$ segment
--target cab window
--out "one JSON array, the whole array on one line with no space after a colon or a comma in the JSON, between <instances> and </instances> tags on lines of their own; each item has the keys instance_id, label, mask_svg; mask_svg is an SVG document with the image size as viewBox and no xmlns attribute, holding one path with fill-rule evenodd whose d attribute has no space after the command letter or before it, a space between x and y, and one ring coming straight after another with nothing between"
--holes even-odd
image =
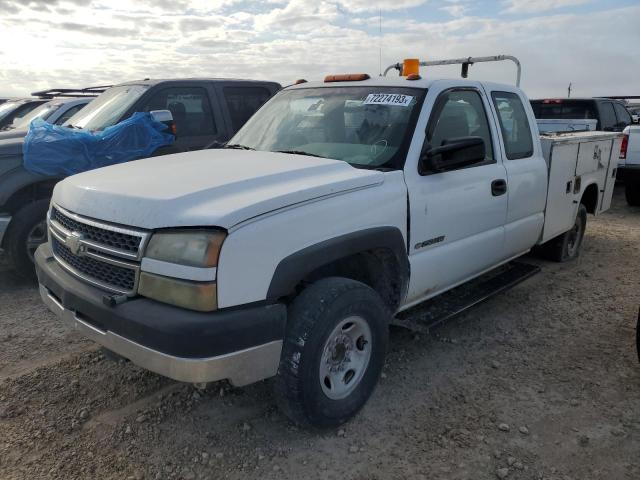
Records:
<instances>
[{"instance_id":1,"label":"cab window","mask_svg":"<svg viewBox=\"0 0 640 480\"><path fill-rule=\"evenodd\" d=\"M163 110L171 111L179 137L204 136L216 134L216 127L214 123L212 110L206 90L200 87L173 87L160 90L151 97L143 108L144 111Z\"/></svg>"},{"instance_id":2,"label":"cab window","mask_svg":"<svg viewBox=\"0 0 640 480\"><path fill-rule=\"evenodd\" d=\"M632 119L630 115L624 106L618 103L614 103L614 107L617 119L617 127L622 130L623 129L632 123Z\"/></svg>"},{"instance_id":3,"label":"cab window","mask_svg":"<svg viewBox=\"0 0 640 480\"><path fill-rule=\"evenodd\" d=\"M507 159L511 160L527 158L533 156L533 139L531 134L531 130L527 115L521 100L517 94L510 92L492 92L493 103L498 115Z\"/></svg>"},{"instance_id":4,"label":"cab window","mask_svg":"<svg viewBox=\"0 0 640 480\"><path fill-rule=\"evenodd\" d=\"M485 161L473 166L495 163L492 142L492 138L486 113L480 94L476 90L467 89L463 90L452 90L442 93L436 102L428 127L426 141L432 147L439 147L447 140L454 138L473 136L481 137L484 141L486 154Z\"/></svg>"}]
</instances>

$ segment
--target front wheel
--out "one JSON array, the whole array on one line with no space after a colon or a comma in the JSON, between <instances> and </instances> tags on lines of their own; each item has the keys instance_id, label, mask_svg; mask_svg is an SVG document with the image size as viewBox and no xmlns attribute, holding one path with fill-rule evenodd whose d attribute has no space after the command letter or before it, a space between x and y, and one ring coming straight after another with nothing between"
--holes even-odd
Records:
<instances>
[{"instance_id":1,"label":"front wheel","mask_svg":"<svg viewBox=\"0 0 640 480\"><path fill-rule=\"evenodd\" d=\"M364 405L374 390L383 366L388 340L388 309L377 293L366 285L350 279L333 277L320 280L307 288L298 296L290 307L288 325L279 368L274 385L276 399L282 411L292 420L300 425L326 428L338 426L353 417Z\"/></svg>"},{"instance_id":2,"label":"front wheel","mask_svg":"<svg viewBox=\"0 0 640 480\"><path fill-rule=\"evenodd\" d=\"M10 264L14 271L24 278L35 279L34 253L38 246L47 241L47 234L46 215L49 205L49 199L42 199L29 204L18 210L11 220L4 242L4 247L7 253Z\"/></svg>"}]
</instances>

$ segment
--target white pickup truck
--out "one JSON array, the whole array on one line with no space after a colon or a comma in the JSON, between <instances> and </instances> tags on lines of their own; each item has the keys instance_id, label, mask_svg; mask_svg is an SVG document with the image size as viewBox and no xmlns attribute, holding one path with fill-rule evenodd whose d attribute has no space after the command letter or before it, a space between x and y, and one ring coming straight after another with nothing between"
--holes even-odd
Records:
<instances>
[{"instance_id":1,"label":"white pickup truck","mask_svg":"<svg viewBox=\"0 0 640 480\"><path fill-rule=\"evenodd\" d=\"M554 258L563 261L578 256L589 212L596 215L609 207L620 143L619 133L587 132L548 136L541 143L528 99L518 87L470 80L428 80L414 74L394 79L357 74L330 76L323 82L302 82L283 90L262 107L223 149L198 151L142 160L72 176L56 185L48 217L49 241L37 250L36 261L42 299L52 311L101 345L143 367L176 380L197 383L227 379L237 387L274 376L276 398L283 411L296 422L319 427L337 426L352 417L371 396L384 364L389 322L403 311L503 265L543 243Z\"/></svg>"},{"instance_id":2,"label":"white pickup truck","mask_svg":"<svg viewBox=\"0 0 640 480\"><path fill-rule=\"evenodd\" d=\"M623 134L624 134L622 147L619 161L617 178L625 183L625 192L627 203L631 206L640 206L640 126L636 125L630 125L624 129Z\"/></svg>"}]
</instances>

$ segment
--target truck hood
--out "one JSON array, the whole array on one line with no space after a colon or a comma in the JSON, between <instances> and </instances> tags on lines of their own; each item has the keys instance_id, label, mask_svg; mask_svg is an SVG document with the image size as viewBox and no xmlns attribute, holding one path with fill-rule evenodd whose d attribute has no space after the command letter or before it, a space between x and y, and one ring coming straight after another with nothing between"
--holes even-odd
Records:
<instances>
[{"instance_id":1,"label":"truck hood","mask_svg":"<svg viewBox=\"0 0 640 480\"><path fill-rule=\"evenodd\" d=\"M8 139L14 139L12 138L23 140L26 136L28 132L28 129L21 128L21 129L14 128L14 129L0 131L0 141Z\"/></svg>"},{"instance_id":2,"label":"truck hood","mask_svg":"<svg viewBox=\"0 0 640 480\"><path fill-rule=\"evenodd\" d=\"M382 183L384 175L378 171L357 169L342 161L306 156L254 151L224 150L207 150L156 157L90 171L67 178L56 186L53 199L55 203L75 213L100 220L147 229L194 226L218 226L228 229L248 219L279 209L310 200Z\"/></svg>"},{"instance_id":3,"label":"truck hood","mask_svg":"<svg viewBox=\"0 0 640 480\"><path fill-rule=\"evenodd\" d=\"M4 138L0 135L0 158L10 156L21 156L23 151L24 136L17 138Z\"/></svg>"}]
</instances>

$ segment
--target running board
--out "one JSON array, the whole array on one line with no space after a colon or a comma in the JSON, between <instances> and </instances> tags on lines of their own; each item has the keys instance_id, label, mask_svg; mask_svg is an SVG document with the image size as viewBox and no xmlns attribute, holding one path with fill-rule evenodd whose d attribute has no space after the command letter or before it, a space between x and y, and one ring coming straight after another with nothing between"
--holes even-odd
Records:
<instances>
[{"instance_id":1,"label":"running board","mask_svg":"<svg viewBox=\"0 0 640 480\"><path fill-rule=\"evenodd\" d=\"M513 287L539 272L539 266L516 261L512 261L459 286L398 314L390 324L410 329L412 331L428 333L430 329L501 292Z\"/></svg>"}]
</instances>

